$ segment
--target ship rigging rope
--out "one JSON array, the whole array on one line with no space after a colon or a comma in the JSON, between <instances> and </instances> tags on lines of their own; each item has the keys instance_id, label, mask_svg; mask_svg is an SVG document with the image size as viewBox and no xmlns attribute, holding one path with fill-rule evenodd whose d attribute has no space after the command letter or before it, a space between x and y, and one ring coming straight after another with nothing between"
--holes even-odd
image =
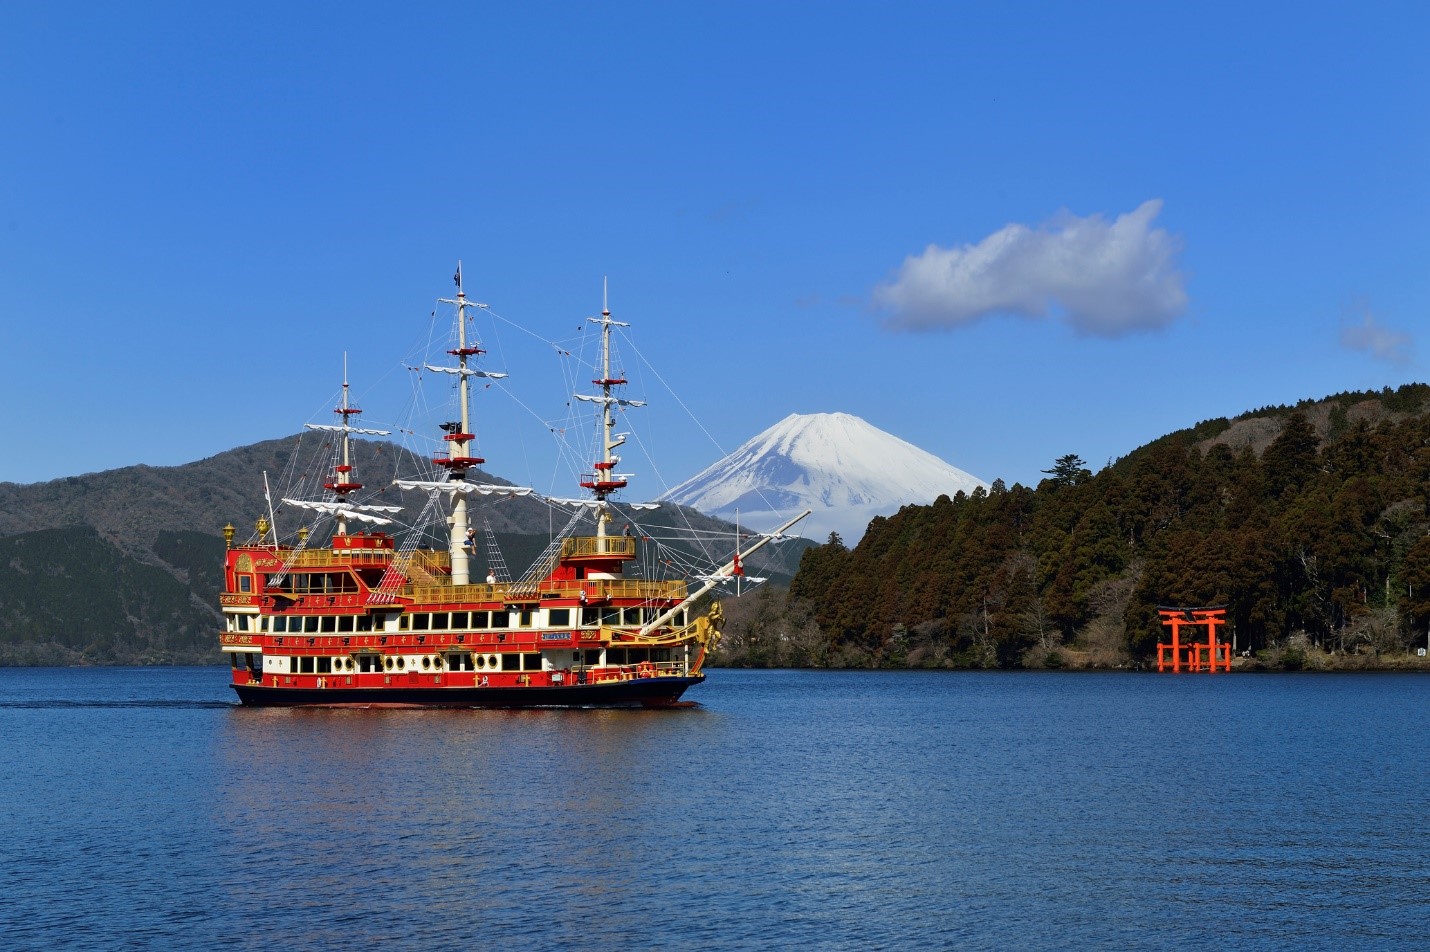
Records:
<instances>
[{"instance_id":1,"label":"ship rigging rope","mask_svg":"<svg viewBox=\"0 0 1430 952\"><path fill-rule=\"evenodd\" d=\"M591 324L583 320L577 335L562 341L550 339L480 303L470 302L490 318L492 350L504 350L499 324L506 324L555 351L567 394L564 416L547 420L518 396L508 383L492 379L486 386L496 389L549 431L556 448L550 483L555 486L563 467L573 476L590 472L591 461L569 436L583 430L590 416L576 411L573 396L586 385L581 376L602 377L600 358L591 351L599 346L600 335L591 333ZM611 501L612 513L636 528L653 544L642 547L643 556L654 551L656 574L668 575L673 567L685 575L699 574L730 560L711 551L730 534L694 528L687 513L678 506L676 519L684 526L644 526L630 511ZM440 412L424 384L428 359L445 339L452 350L459 343L455 323L447 319L445 336L437 326L440 307L432 310L420 352L410 352L403 364L408 368L412 391L406 413L394 428L401 434L401 448L422 463L429 479L440 481L445 477L431 460L444 449L440 442L418 435L413 422L420 416ZM723 448L622 328L615 327L621 347L629 349L723 456ZM650 468L655 485L667 486L638 430L632 426L630 436ZM552 537L555 545L574 531L576 525L594 514L579 506L564 529ZM699 549L705 565L686 549L671 547L650 530L672 529L681 535L665 538ZM427 520L427 507L410 528L414 536L423 536L438 522L436 514ZM594 422L597 459L604 458L603 432L598 418ZM473 326L475 315L464 315L472 332L467 346L483 346ZM567 511L558 502L536 495L553 510ZM469 423L475 433L481 414L474 412ZM528 448L516 430L523 457ZM612 367L611 373L624 379L626 372ZM628 412L626 407L616 406L618 415ZM421 454L413 442L425 443ZM314 481L321 485L323 474Z\"/></svg>"},{"instance_id":2,"label":"ship rigging rope","mask_svg":"<svg viewBox=\"0 0 1430 952\"><path fill-rule=\"evenodd\" d=\"M487 307L487 312L497 321L508 324L550 348L558 356L567 398L565 402L566 412L562 418L547 419L518 400L517 402L552 434L557 454L553 467L551 485L556 485L560 469L564 464L568 476L573 478L589 471L590 463L582 451L565 438L568 433L576 431L586 422L585 414L578 414L572 402L573 396L582 386L580 370L592 376L600 373L602 369L589 351L595 347L594 335L585 333L589 326L584 322L575 337L565 340L547 338ZM596 457L604 457L599 424L596 420ZM503 387L503 391L511 396L510 389ZM624 413L626 408L618 408L618 412Z\"/></svg>"},{"instance_id":3,"label":"ship rigging rope","mask_svg":"<svg viewBox=\"0 0 1430 952\"><path fill-rule=\"evenodd\" d=\"M729 455L720 443L701 422L680 397L659 371L629 339L627 335L621 334L639 360L662 385L675 401L686 413L691 420L710 441L723 459ZM779 512L782 508L775 505L766 498L763 492L757 488L756 493L768 512ZM667 493L671 487L660 477L660 484L666 487Z\"/></svg>"},{"instance_id":4,"label":"ship rigging rope","mask_svg":"<svg viewBox=\"0 0 1430 952\"><path fill-rule=\"evenodd\" d=\"M676 507L676 516L684 525L671 528L684 534L673 538L695 544L706 564L700 565L694 557L683 550L665 545L629 511L623 511L613 502L613 511L639 530L641 535L655 543L657 550L657 569L677 565L683 574L699 574L730 560L713 553L710 544L732 538L728 533L695 529L683 508ZM599 336L583 333L590 326L583 323L577 354L566 343L545 338L526 327L488 309L493 317L544 343L566 360L559 361L568 393L573 394L578 390L577 368L584 368L594 375L603 371L589 353ZM579 426L573 402L568 397L566 419L542 422L556 439L558 453L575 476L584 470L588 463L565 435ZM623 348L629 348L719 450L719 444L669 384L635 345L630 335L617 326L616 330ZM650 466L657 485L669 487L654 462L655 457L642 439L639 428L630 427L630 435ZM601 442L604 437L598 418L595 422L597 456L604 455ZM539 414L516 399L507 388L503 390L534 417L541 420ZM736 538L734 551L739 552L741 540ZM617 406L617 413L626 413L625 408ZM561 459L553 465L559 471ZM624 377L625 371L612 371ZM553 485L557 475L553 470Z\"/></svg>"}]
</instances>

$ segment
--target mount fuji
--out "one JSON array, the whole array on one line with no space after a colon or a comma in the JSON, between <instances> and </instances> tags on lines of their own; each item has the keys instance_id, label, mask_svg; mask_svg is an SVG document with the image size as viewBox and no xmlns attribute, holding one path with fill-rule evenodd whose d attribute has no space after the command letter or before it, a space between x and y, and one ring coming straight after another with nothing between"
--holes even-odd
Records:
<instances>
[{"instance_id":1,"label":"mount fuji","mask_svg":"<svg viewBox=\"0 0 1430 952\"><path fill-rule=\"evenodd\" d=\"M890 515L906 504L930 504L941 494L969 493L988 484L919 448L847 413L791 414L700 473L660 497L711 515L738 521L744 526L760 529L772 528L806 507L815 511L795 528L799 534L823 542L830 532L838 532L846 544L853 547L875 515Z\"/></svg>"}]
</instances>

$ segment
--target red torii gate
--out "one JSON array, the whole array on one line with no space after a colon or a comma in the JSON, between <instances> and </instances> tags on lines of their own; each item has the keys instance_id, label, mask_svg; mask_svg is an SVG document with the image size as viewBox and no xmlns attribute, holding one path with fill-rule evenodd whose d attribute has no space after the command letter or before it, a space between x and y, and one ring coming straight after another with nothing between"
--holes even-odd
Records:
<instances>
[{"instance_id":1,"label":"red torii gate","mask_svg":"<svg viewBox=\"0 0 1430 952\"><path fill-rule=\"evenodd\" d=\"M1217 641L1217 626L1226 624L1226 606L1196 608L1158 608L1161 623L1171 629L1171 644L1159 643L1157 671L1163 672L1169 669L1177 674L1183 671L1212 673L1231 670L1231 646L1225 641ZM1207 627L1207 641L1182 643L1180 628L1185 627L1203 627Z\"/></svg>"}]
</instances>

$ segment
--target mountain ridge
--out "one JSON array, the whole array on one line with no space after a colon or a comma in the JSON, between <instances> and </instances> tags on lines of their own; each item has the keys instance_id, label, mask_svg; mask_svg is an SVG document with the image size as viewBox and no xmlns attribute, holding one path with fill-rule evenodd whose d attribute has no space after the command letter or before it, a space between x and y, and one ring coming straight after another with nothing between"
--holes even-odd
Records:
<instances>
[{"instance_id":1,"label":"mountain ridge","mask_svg":"<svg viewBox=\"0 0 1430 952\"><path fill-rule=\"evenodd\" d=\"M790 414L660 497L726 519L739 518L774 524L803 507L815 510L795 531L820 541L831 531L852 542L858 539L873 516L892 514L905 504L931 502L941 494L969 493L988 484L911 443L846 412Z\"/></svg>"}]
</instances>

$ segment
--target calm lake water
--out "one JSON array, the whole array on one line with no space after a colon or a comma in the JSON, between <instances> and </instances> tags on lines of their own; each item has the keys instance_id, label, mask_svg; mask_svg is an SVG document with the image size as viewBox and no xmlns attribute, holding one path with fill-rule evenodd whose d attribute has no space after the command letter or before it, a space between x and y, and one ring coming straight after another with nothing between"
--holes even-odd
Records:
<instances>
[{"instance_id":1,"label":"calm lake water","mask_svg":"<svg viewBox=\"0 0 1430 952\"><path fill-rule=\"evenodd\" d=\"M712 949L1415 948L1430 945L1430 678L1386 675L1202 676L751 671L717 671L689 695L700 707L665 711L255 711L234 706L223 669L0 669L0 947L48 949Z\"/></svg>"}]
</instances>

